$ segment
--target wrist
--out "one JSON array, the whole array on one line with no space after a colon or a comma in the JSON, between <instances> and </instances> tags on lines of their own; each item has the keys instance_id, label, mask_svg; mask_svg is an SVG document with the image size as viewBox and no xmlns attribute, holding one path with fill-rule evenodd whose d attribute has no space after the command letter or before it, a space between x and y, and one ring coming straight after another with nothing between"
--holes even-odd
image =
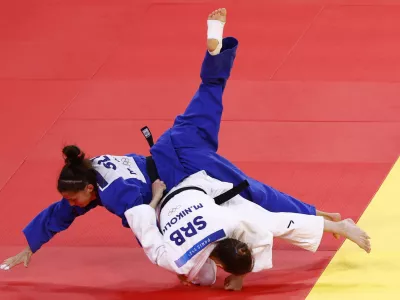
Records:
<instances>
[{"instance_id":1,"label":"wrist","mask_svg":"<svg viewBox=\"0 0 400 300\"><path fill-rule=\"evenodd\" d=\"M149 204L151 207L155 209L157 206L159 202L160 201L156 198L153 198Z\"/></svg>"}]
</instances>

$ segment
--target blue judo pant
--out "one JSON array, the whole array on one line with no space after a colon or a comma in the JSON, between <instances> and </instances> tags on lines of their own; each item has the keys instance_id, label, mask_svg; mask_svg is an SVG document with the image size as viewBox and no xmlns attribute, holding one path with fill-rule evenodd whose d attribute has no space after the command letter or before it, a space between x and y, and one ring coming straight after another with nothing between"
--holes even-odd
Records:
<instances>
[{"instance_id":1,"label":"blue judo pant","mask_svg":"<svg viewBox=\"0 0 400 300\"><path fill-rule=\"evenodd\" d=\"M223 47L220 54L212 56L207 51L201 67L200 76L202 80L198 89L184 113L177 116L172 127L164 133L150 150L158 170L160 177L166 184L168 190L175 186L186 177L201 170L205 170L210 176L222 181L238 184L246 179L250 185L240 195L272 212L288 212L315 215L316 211L314 206L304 203L248 176L228 160L217 153L218 147L218 137L223 109L223 94L235 60L238 43L237 39L229 37L223 40Z\"/></svg>"}]
</instances>

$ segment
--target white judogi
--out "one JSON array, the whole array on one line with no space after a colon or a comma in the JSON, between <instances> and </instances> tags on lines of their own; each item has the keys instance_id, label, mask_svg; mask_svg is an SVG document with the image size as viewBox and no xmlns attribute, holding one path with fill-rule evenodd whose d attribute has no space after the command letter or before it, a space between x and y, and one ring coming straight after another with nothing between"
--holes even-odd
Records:
<instances>
[{"instance_id":1,"label":"white judogi","mask_svg":"<svg viewBox=\"0 0 400 300\"><path fill-rule=\"evenodd\" d=\"M203 285L210 285L214 283L216 278L216 264L208 258L215 246L214 242L226 238L234 238L248 244L252 251L255 263L252 271L256 272L272 268L272 253L273 237L280 237L292 243L310 251L316 251L322 238L324 222L322 217L289 213L272 213L238 195L222 205L216 205L213 198L232 188L233 184L220 181L207 175L203 170L190 176L169 192L171 193L177 189L188 186L195 186L204 190L208 194L195 190L186 190L176 195L159 211L159 205L156 211L148 205L142 205L136 206L126 211L125 215L132 230L140 242L148 258L154 263L174 273L187 275L190 281ZM161 234L157 224L156 216L159 212Z\"/></svg>"}]
</instances>

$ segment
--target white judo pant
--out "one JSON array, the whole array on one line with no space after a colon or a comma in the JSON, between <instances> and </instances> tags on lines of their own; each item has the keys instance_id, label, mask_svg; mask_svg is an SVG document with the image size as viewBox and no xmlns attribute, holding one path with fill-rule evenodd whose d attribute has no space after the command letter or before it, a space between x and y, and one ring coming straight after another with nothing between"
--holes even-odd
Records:
<instances>
[{"instance_id":1,"label":"white judo pant","mask_svg":"<svg viewBox=\"0 0 400 300\"><path fill-rule=\"evenodd\" d=\"M263 228L271 232L274 237L283 239L290 243L309 251L314 252L318 250L324 231L324 218L319 216L298 214L296 213L276 213L268 211L256 204L240 196L237 196L222 205L225 206L246 216Z\"/></svg>"},{"instance_id":2,"label":"white judo pant","mask_svg":"<svg viewBox=\"0 0 400 300\"><path fill-rule=\"evenodd\" d=\"M309 251L314 252L318 249L324 232L324 218L320 216L291 213L279 213L271 212L251 201L246 199L238 195L221 205L240 214L241 218L248 220L250 224L254 224L262 228L271 232L274 237L283 239L290 243ZM233 187L233 183L224 182L209 176L203 170L188 177L174 189L186 186L196 186L205 190L211 197L215 197L225 192ZM245 241L250 244L253 241Z\"/></svg>"}]
</instances>

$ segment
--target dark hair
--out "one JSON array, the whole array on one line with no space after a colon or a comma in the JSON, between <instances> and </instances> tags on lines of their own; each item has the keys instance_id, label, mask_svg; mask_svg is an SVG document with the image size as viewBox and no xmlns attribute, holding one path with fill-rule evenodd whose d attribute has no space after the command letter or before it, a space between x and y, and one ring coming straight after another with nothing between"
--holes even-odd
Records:
<instances>
[{"instance_id":1,"label":"dark hair","mask_svg":"<svg viewBox=\"0 0 400 300\"><path fill-rule=\"evenodd\" d=\"M89 159L85 159L85 153L80 150L77 146L73 145L69 145L64 147L62 151L64 158L65 164L61 171L59 176L57 188L60 193L65 192L77 192L85 189L88 184L94 185L96 191L97 189L97 185L96 174Z\"/></svg>"},{"instance_id":2,"label":"dark hair","mask_svg":"<svg viewBox=\"0 0 400 300\"><path fill-rule=\"evenodd\" d=\"M230 238L218 241L216 246L212 252L210 256L218 259L222 264L225 271L234 275L243 275L252 271L253 265L253 259L251 251L248 246L248 245L238 240Z\"/></svg>"}]
</instances>

